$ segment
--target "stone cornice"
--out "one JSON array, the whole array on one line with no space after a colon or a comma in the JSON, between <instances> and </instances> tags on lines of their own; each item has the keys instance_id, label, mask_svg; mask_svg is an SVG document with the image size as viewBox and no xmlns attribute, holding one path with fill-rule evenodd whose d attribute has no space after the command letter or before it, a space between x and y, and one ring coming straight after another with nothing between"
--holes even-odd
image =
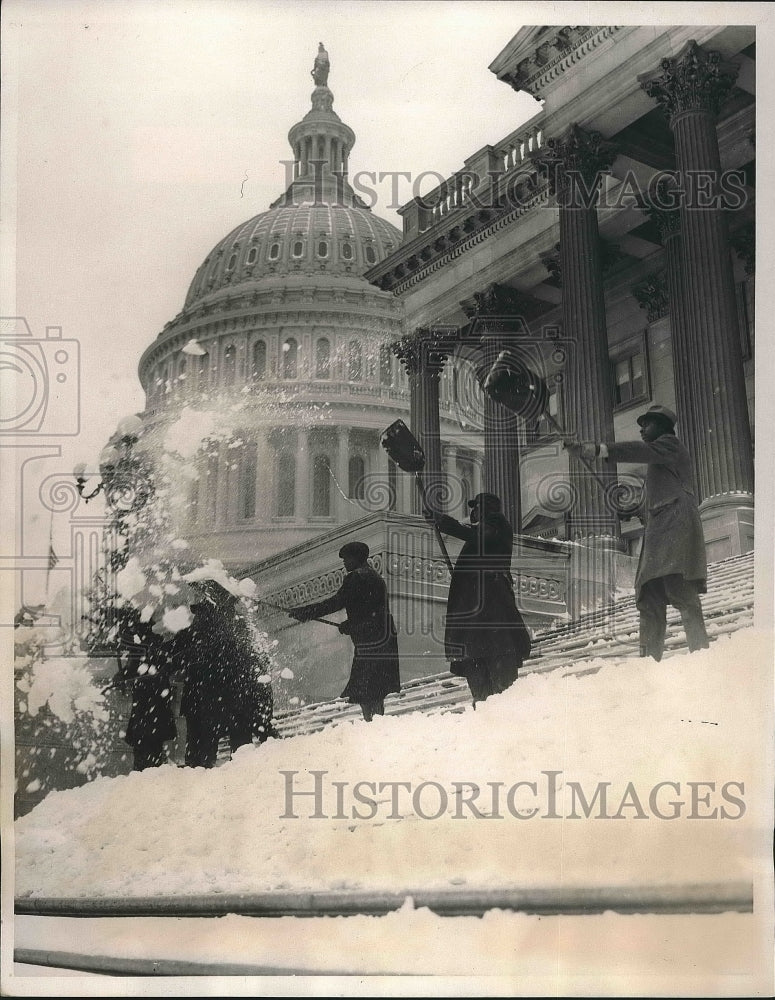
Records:
<instances>
[{"instance_id":1,"label":"stone cornice","mask_svg":"<svg viewBox=\"0 0 775 1000\"><path fill-rule=\"evenodd\" d=\"M148 364L177 351L192 337L203 340L256 333L264 335L280 327L295 326L300 328L325 327L363 330L366 315L369 329L389 335L401 326L399 303L391 296L370 297L368 288L362 291L315 296L294 288L281 296L269 291L233 298L218 308L211 310L198 307L181 313L163 329L154 342L145 349L138 364L138 370L141 374Z\"/></svg>"},{"instance_id":2,"label":"stone cornice","mask_svg":"<svg viewBox=\"0 0 775 1000\"><path fill-rule=\"evenodd\" d=\"M517 91L525 91L537 99L544 98L546 90L568 70L574 67L592 53L604 42L621 30L620 26L609 25L605 26L560 26L540 33L534 28L524 29L524 39L520 45L520 33L514 39L514 47L508 46L489 67L499 78Z\"/></svg>"}]
</instances>

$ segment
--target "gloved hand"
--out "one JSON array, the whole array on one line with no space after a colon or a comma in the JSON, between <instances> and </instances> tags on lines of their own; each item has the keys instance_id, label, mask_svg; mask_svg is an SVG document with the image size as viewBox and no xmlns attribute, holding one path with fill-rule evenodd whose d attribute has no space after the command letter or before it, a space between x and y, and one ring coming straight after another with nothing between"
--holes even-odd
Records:
<instances>
[{"instance_id":1,"label":"gloved hand","mask_svg":"<svg viewBox=\"0 0 775 1000\"><path fill-rule=\"evenodd\" d=\"M565 439L563 443L565 449L571 454L586 461L590 461L594 460L598 452L598 447L596 443L592 442L583 442L576 439Z\"/></svg>"},{"instance_id":2,"label":"gloved hand","mask_svg":"<svg viewBox=\"0 0 775 1000\"><path fill-rule=\"evenodd\" d=\"M341 634L346 635L350 635L351 629L349 621L344 621L338 625L338 629Z\"/></svg>"}]
</instances>

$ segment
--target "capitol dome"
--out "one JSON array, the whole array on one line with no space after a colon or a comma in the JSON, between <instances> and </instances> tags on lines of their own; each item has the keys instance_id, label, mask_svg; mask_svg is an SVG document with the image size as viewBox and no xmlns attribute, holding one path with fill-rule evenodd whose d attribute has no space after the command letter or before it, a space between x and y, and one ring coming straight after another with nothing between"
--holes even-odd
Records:
<instances>
[{"instance_id":1,"label":"capitol dome","mask_svg":"<svg viewBox=\"0 0 775 1000\"><path fill-rule=\"evenodd\" d=\"M182 308L143 352L138 372L146 394L145 422L159 438L188 441L186 478L177 507L180 533L208 557L220 559L233 572L380 510L410 513L415 503L414 484L391 465L380 443L381 431L398 418L409 420L409 377L390 347L406 334L400 300L369 282L364 274L397 249L403 237L397 228L373 213L348 182L349 157L356 135L333 111L333 94L327 85L328 57L321 45L316 61L310 111L289 130L294 166L285 191L265 210L235 228L216 244L195 273ZM458 448L450 460L473 490L481 478L479 456ZM441 378L442 429L447 437L455 430L452 378L448 370Z\"/></svg>"},{"instance_id":2,"label":"capitol dome","mask_svg":"<svg viewBox=\"0 0 775 1000\"><path fill-rule=\"evenodd\" d=\"M260 284L268 279L295 276L306 279L312 276L360 276L367 270L380 262L398 246L402 237L398 229L357 203L357 198L345 189L345 180L341 193L350 197L334 203L297 202L305 193L296 185L281 199L283 203L242 223L216 245L196 272L185 301L186 309L206 299L216 298L225 291L230 292Z\"/></svg>"}]
</instances>

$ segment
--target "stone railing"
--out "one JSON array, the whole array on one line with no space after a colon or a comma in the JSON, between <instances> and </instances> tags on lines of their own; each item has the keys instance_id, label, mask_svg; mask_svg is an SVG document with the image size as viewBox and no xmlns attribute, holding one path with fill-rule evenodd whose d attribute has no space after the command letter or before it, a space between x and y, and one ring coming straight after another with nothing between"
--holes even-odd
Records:
<instances>
[{"instance_id":1,"label":"stone railing","mask_svg":"<svg viewBox=\"0 0 775 1000\"><path fill-rule=\"evenodd\" d=\"M366 273L365 277L382 290L395 292L429 274L451 255L455 256L484 239L493 230L545 203L548 196L548 182L536 164L536 156L545 146L549 129L542 111L496 144L485 146L466 160L463 168L428 192L414 198L398 211L403 220L404 240L399 248Z\"/></svg>"},{"instance_id":2,"label":"stone railing","mask_svg":"<svg viewBox=\"0 0 775 1000\"><path fill-rule=\"evenodd\" d=\"M405 241L437 227L461 208L494 208L497 201L498 180L506 174L530 162L531 157L544 146L544 113L541 112L493 146L485 146L466 160L463 168L444 180L435 188L417 197L398 211L403 218Z\"/></svg>"}]
</instances>

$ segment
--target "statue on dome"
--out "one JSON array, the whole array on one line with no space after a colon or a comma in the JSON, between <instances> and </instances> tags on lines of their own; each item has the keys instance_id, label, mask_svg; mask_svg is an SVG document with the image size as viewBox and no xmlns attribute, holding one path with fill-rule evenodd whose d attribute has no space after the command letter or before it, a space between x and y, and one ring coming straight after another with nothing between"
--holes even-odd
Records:
<instances>
[{"instance_id":1,"label":"statue on dome","mask_svg":"<svg viewBox=\"0 0 775 1000\"><path fill-rule=\"evenodd\" d=\"M311 74L316 86L327 86L328 77L330 66L329 56L322 42L320 42L317 55L316 56Z\"/></svg>"}]
</instances>

